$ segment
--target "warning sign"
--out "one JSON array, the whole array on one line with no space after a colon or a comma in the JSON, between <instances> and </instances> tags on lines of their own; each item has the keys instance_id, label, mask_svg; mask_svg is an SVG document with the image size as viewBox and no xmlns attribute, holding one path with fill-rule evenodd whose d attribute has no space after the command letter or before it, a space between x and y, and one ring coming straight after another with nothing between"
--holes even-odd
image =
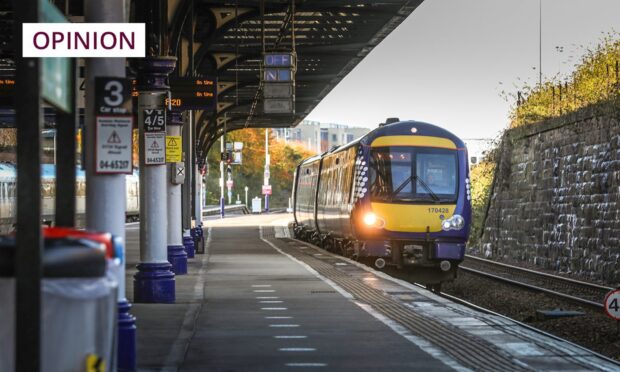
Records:
<instances>
[{"instance_id":1,"label":"warning sign","mask_svg":"<svg viewBox=\"0 0 620 372\"><path fill-rule=\"evenodd\" d=\"M166 157L165 152L165 142L166 137L164 132L159 133L145 133L145 165L160 165L165 164Z\"/></svg>"},{"instance_id":2,"label":"warning sign","mask_svg":"<svg viewBox=\"0 0 620 372\"><path fill-rule=\"evenodd\" d=\"M182 136L166 136L166 162L182 162Z\"/></svg>"},{"instance_id":3,"label":"warning sign","mask_svg":"<svg viewBox=\"0 0 620 372\"><path fill-rule=\"evenodd\" d=\"M97 116L96 121L96 173L104 174L132 173L132 116Z\"/></svg>"},{"instance_id":4,"label":"warning sign","mask_svg":"<svg viewBox=\"0 0 620 372\"><path fill-rule=\"evenodd\" d=\"M604 306L606 314L611 318L616 320L620 320L620 289L615 289L617 290L610 291L606 296L604 300Z\"/></svg>"}]
</instances>

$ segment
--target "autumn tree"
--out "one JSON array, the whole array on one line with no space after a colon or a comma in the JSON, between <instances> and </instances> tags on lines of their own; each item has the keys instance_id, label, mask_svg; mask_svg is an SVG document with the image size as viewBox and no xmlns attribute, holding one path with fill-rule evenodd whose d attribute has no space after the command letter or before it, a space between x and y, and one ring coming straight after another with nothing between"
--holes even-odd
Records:
<instances>
[{"instance_id":1,"label":"autumn tree","mask_svg":"<svg viewBox=\"0 0 620 372\"><path fill-rule=\"evenodd\" d=\"M262 197L263 176L265 167L265 129L243 129L226 134L226 142L243 142L242 159L242 165L232 165L232 177L234 184L232 191L233 195L233 204L239 194L240 200L244 203L245 186L249 187L248 198L250 200L255 197ZM296 167L303 159L313 155L311 151L299 146L287 144L276 140L270 130L269 139L270 167L270 182L272 186L272 195L270 201L271 207L287 207L288 199L292 193L293 175ZM219 142L212 146L208 155L208 163L209 171L207 179L207 203L214 205L219 204L220 191L219 184L220 171L219 167L220 153L220 146Z\"/></svg>"}]
</instances>

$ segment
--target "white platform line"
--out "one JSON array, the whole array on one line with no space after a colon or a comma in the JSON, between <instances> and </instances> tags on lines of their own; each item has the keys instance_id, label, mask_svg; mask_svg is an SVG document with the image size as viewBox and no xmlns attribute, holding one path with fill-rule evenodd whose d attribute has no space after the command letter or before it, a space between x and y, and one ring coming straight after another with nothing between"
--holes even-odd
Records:
<instances>
[{"instance_id":1,"label":"white platform line","mask_svg":"<svg viewBox=\"0 0 620 372\"><path fill-rule=\"evenodd\" d=\"M266 316L265 319L293 319L293 317L291 316Z\"/></svg>"},{"instance_id":2,"label":"white platform line","mask_svg":"<svg viewBox=\"0 0 620 372\"><path fill-rule=\"evenodd\" d=\"M270 324L269 327L276 328L295 328L300 326L297 324Z\"/></svg>"},{"instance_id":3,"label":"white platform line","mask_svg":"<svg viewBox=\"0 0 620 372\"><path fill-rule=\"evenodd\" d=\"M252 285L253 288L270 287L273 285L268 285L268 284L266 285Z\"/></svg>"},{"instance_id":4,"label":"white platform line","mask_svg":"<svg viewBox=\"0 0 620 372\"><path fill-rule=\"evenodd\" d=\"M304 335L277 335L272 337L279 339L304 339L308 337Z\"/></svg>"},{"instance_id":5,"label":"white platform line","mask_svg":"<svg viewBox=\"0 0 620 372\"><path fill-rule=\"evenodd\" d=\"M259 296L257 297L256 298L256 299L261 300L277 299L280 297L276 296Z\"/></svg>"},{"instance_id":6,"label":"white platform line","mask_svg":"<svg viewBox=\"0 0 620 372\"><path fill-rule=\"evenodd\" d=\"M325 363L286 363L285 366L290 367L325 367L328 365Z\"/></svg>"},{"instance_id":7,"label":"white platform line","mask_svg":"<svg viewBox=\"0 0 620 372\"><path fill-rule=\"evenodd\" d=\"M289 310L285 307L263 307L265 308L261 308L261 310L272 311L280 311Z\"/></svg>"},{"instance_id":8,"label":"white platform line","mask_svg":"<svg viewBox=\"0 0 620 372\"><path fill-rule=\"evenodd\" d=\"M314 348L309 348L293 347L289 347L287 348L281 348L277 349L280 351L287 352L312 352L317 350Z\"/></svg>"},{"instance_id":9,"label":"white platform line","mask_svg":"<svg viewBox=\"0 0 620 372\"><path fill-rule=\"evenodd\" d=\"M259 303L264 304L268 304L283 303L283 301L279 300L261 300L263 301L259 301Z\"/></svg>"},{"instance_id":10,"label":"white platform line","mask_svg":"<svg viewBox=\"0 0 620 372\"><path fill-rule=\"evenodd\" d=\"M252 292L259 293L272 293L277 291L274 290L255 290Z\"/></svg>"},{"instance_id":11,"label":"white platform line","mask_svg":"<svg viewBox=\"0 0 620 372\"><path fill-rule=\"evenodd\" d=\"M318 278L322 280L333 288L344 297L352 301L365 311L389 327L398 334L413 343L422 348L429 354L433 356L447 365L457 370L463 370L463 367L457 362L439 349L432 346L425 340L415 336L399 324L383 315L368 305L362 304L354 300L354 296L329 279L319 273L309 265L302 261L283 251L273 243L263 237L263 226L259 226L259 236L261 240L283 255L302 266L308 271ZM364 267L363 265L347 259L340 258L348 263L355 265L367 271L384 278L389 278L387 274L383 273ZM412 288L415 286L398 279L390 278L392 282L403 285L407 288Z\"/></svg>"}]
</instances>

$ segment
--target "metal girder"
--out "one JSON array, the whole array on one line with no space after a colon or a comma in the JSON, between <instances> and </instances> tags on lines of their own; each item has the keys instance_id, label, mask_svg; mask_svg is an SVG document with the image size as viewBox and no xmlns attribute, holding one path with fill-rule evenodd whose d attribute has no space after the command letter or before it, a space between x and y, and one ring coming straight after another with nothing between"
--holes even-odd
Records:
<instances>
[{"instance_id":1,"label":"metal girder","mask_svg":"<svg viewBox=\"0 0 620 372\"><path fill-rule=\"evenodd\" d=\"M264 0L264 14L260 8L261 1L251 0L194 0L194 9L188 9L183 5L189 0L175 0L179 4L171 26L172 40L178 35L173 30L181 30L186 14L191 11L195 19L192 43L196 46L192 54L196 76L216 76L218 80L218 106L215 112L200 115L196 123L200 146L209 147L223 133L225 121L227 131L250 127L286 127L296 125L379 43L392 31L420 4L423 0L387 0L379 2L367 0L348 0L296 1L294 8L290 0ZM297 56L297 72L295 81L296 115L267 115L262 112L261 87L260 79L263 51L291 51L291 27L295 28L295 48Z\"/></svg>"}]
</instances>

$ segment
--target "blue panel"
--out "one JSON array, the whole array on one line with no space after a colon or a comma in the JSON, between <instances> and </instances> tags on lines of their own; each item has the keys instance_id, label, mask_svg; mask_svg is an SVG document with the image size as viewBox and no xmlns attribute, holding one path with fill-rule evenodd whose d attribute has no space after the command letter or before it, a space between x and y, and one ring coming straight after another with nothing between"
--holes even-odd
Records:
<instances>
[{"instance_id":1,"label":"blue panel","mask_svg":"<svg viewBox=\"0 0 620 372\"><path fill-rule=\"evenodd\" d=\"M137 265L138 272L134 276L134 303L175 303L175 281L174 274L171 270L171 264L167 262L163 263L142 263Z\"/></svg>"},{"instance_id":2,"label":"blue panel","mask_svg":"<svg viewBox=\"0 0 620 372\"><path fill-rule=\"evenodd\" d=\"M177 275L182 275L187 274L187 262L188 256L183 245L167 245L167 255L168 261L172 266L172 271Z\"/></svg>"}]
</instances>

